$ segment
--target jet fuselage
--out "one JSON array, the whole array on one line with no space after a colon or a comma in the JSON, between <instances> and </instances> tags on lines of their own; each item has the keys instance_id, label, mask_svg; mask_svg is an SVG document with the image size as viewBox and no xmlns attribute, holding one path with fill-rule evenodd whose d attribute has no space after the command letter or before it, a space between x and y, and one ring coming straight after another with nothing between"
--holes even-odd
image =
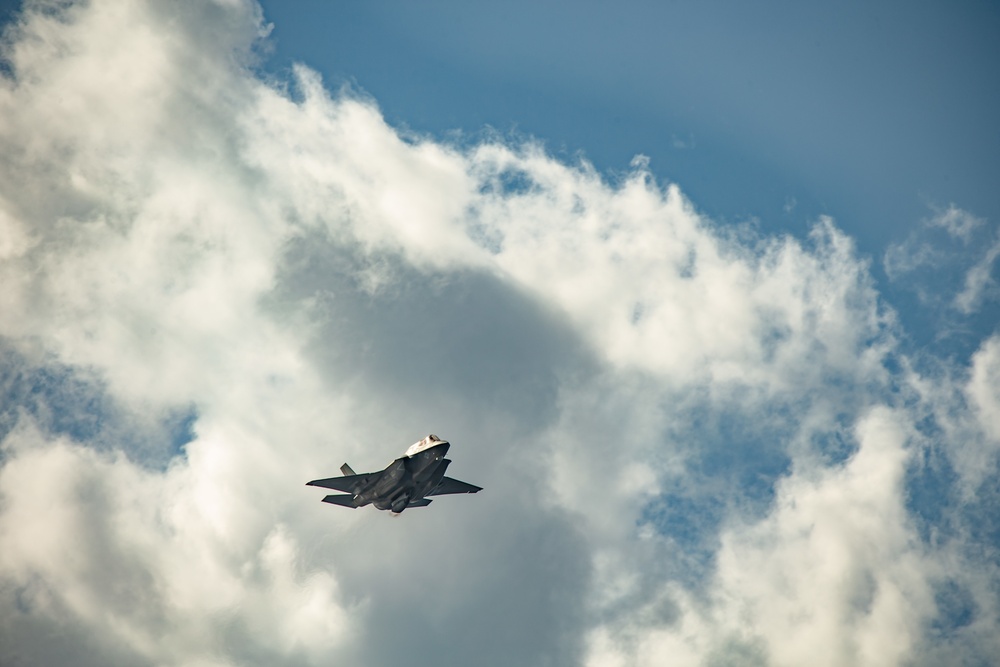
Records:
<instances>
[{"instance_id":1,"label":"jet fuselage","mask_svg":"<svg viewBox=\"0 0 1000 667\"><path fill-rule=\"evenodd\" d=\"M425 496L479 492L480 487L446 477L445 473L451 461L445 457L451 444L432 434L411 446L402 457L396 459L380 472L357 474L345 463L341 468L344 476L310 481L308 485L324 487L344 491L348 495L329 495L323 498L323 502L354 508L365 506L370 504L380 510L389 510L397 514L409 507L423 507L433 502Z\"/></svg>"},{"instance_id":2,"label":"jet fuselage","mask_svg":"<svg viewBox=\"0 0 1000 667\"><path fill-rule=\"evenodd\" d=\"M372 504L379 510L391 510L397 514L407 507L411 500L421 499L440 482L450 462L444 457L450 447L449 442L442 442L410 456L405 456L395 460L374 480L354 493L354 503L359 507Z\"/></svg>"}]
</instances>

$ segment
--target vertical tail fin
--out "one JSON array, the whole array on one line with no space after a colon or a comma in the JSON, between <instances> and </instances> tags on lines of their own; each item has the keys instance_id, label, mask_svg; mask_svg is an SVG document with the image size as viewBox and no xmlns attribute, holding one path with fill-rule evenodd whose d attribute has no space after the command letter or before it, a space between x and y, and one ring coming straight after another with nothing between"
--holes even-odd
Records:
<instances>
[{"instance_id":1,"label":"vertical tail fin","mask_svg":"<svg viewBox=\"0 0 1000 667\"><path fill-rule=\"evenodd\" d=\"M355 471L345 462L340 469L343 475L348 476L352 476L356 475Z\"/></svg>"}]
</instances>

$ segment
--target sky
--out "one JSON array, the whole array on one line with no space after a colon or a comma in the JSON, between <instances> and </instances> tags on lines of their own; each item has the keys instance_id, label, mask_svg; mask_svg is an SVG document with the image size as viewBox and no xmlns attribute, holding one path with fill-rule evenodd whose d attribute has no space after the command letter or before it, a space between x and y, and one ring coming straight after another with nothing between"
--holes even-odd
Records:
<instances>
[{"instance_id":1,"label":"sky","mask_svg":"<svg viewBox=\"0 0 1000 667\"><path fill-rule=\"evenodd\" d=\"M32 2L4 4L0 112L0 665L394 665L739 666L994 665L1000 649L1000 341L998 314L998 92L990 76L999 12L987 3L825 7L773 2L766 14L734 4L573 5L417 3L265 3L231 0ZM357 471L379 469L429 432L452 442L450 475L485 488L398 515L324 505L307 480L333 475L345 460Z\"/></svg>"},{"instance_id":2,"label":"sky","mask_svg":"<svg viewBox=\"0 0 1000 667\"><path fill-rule=\"evenodd\" d=\"M390 125L448 140L476 141L487 127L504 135L535 137L560 159L571 161L581 156L610 177L627 171L635 155L646 155L657 178L681 185L699 211L722 223L753 221L769 232L804 236L820 215L831 215L873 261L872 273L881 292L891 297L918 345L941 344L944 353L969 356L979 339L964 330L989 331L1000 313L994 306L960 323L918 307L919 297L906 281L889 277L880 260L890 245L906 242L913 229L954 205L995 225L1000 215L1000 135L994 127L1000 108L994 63L1000 61L1000 9L988 2L933 3L641 2L614 9L601 2L424 2L331 3L301 0L263 3L273 30L266 70L281 76L298 60L320 70L330 86L350 85L373 96Z\"/></svg>"}]
</instances>

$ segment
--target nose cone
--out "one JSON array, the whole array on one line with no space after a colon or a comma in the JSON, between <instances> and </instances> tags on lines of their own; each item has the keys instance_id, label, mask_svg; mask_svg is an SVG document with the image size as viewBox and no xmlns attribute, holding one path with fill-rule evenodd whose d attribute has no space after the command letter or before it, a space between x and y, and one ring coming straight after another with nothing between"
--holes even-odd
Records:
<instances>
[{"instance_id":1,"label":"nose cone","mask_svg":"<svg viewBox=\"0 0 1000 667\"><path fill-rule=\"evenodd\" d=\"M413 464L411 468L414 476L418 481L422 481L426 480L434 475L436 471L442 469L442 466L447 466L447 460L445 456L450 445L446 442L441 442L443 443L427 449L413 457L411 460Z\"/></svg>"},{"instance_id":2,"label":"nose cone","mask_svg":"<svg viewBox=\"0 0 1000 667\"><path fill-rule=\"evenodd\" d=\"M441 442L441 443L433 446L421 452L417 455L422 462L426 465L440 461L445 457L450 446L449 442Z\"/></svg>"},{"instance_id":3,"label":"nose cone","mask_svg":"<svg viewBox=\"0 0 1000 667\"><path fill-rule=\"evenodd\" d=\"M447 441L441 439L434 435L430 435L411 446L406 452L405 456L410 457L443 447L441 451L443 455L447 450L450 445Z\"/></svg>"}]
</instances>

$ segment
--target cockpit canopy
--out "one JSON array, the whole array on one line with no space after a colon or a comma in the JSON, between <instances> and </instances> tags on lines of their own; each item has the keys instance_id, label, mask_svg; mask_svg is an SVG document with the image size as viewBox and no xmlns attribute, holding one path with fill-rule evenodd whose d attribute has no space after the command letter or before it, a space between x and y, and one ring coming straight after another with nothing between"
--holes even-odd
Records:
<instances>
[{"instance_id":1,"label":"cockpit canopy","mask_svg":"<svg viewBox=\"0 0 1000 667\"><path fill-rule=\"evenodd\" d=\"M406 450L405 455L407 457L411 457L427 449L443 444L447 444L447 442L432 434L427 436L418 442L412 445Z\"/></svg>"}]
</instances>

